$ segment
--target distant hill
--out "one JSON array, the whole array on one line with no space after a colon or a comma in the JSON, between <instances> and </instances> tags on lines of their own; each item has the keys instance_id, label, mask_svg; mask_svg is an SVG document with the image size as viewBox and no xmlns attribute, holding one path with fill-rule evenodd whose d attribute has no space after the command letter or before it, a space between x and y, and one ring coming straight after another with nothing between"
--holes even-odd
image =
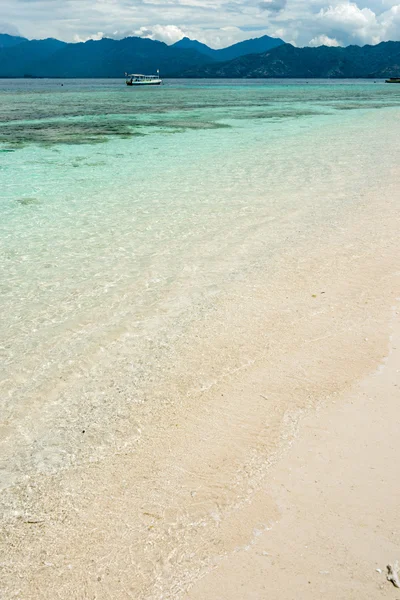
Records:
<instances>
[{"instance_id":1,"label":"distant hill","mask_svg":"<svg viewBox=\"0 0 400 600\"><path fill-rule=\"evenodd\" d=\"M249 40L220 50L215 50L199 42L185 38L179 42L170 46L158 41L136 37L130 37L120 40L104 38L97 41L90 40L84 43L67 43L52 39L27 41L23 38L15 38L14 46L5 34L1 37L7 40L7 47L0 47L0 77L21 77L25 76L42 77L88 78L93 77L121 77L126 71L133 72L153 73L159 68L163 77L181 76L188 69L200 69L213 61L222 61L251 52L264 51L272 46L282 44L282 40L264 36L258 39ZM17 39L22 40L17 44Z\"/></svg>"},{"instance_id":2,"label":"distant hill","mask_svg":"<svg viewBox=\"0 0 400 600\"><path fill-rule=\"evenodd\" d=\"M209 57L214 60L217 57L218 51L211 48L205 44L201 43L196 40L193 40L187 37L185 37L180 40L171 46L180 49L188 49L195 50Z\"/></svg>"},{"instance_id":3,"label":"distant hill","mask_svg":"<svg viewBox=\"0 0 400 600\"><path fill-rule=\"evenodd\" d=\"M36 76L39 75L37 66L47 59L60 49L68 44L64 42L50 38L43 40L39 40L25 41L16 45L0 49L0 77L22 77L26 75Z\"/></svg>"},{"instance_id":4,"label":"distant hill","mask_svg":"<svg viewBox=\"0 0 400 600\"><path fill-rule=\"evenodd\" d=\"M249 54L261 53L284 44L285 42L278 38L273 38L265 35L259 38L250 39L237 43L226 48L216 50L195 40L192 40L186 37L182 39L173 45L174 48L194 49L216 61L226 61Z\"/></svg>"},{"instance_id":5,"label":"distant hill","mask_svg":"<svg viewBox=\"0 0 400 600\"><path fill-rule=\"evenodd\" d=\"M243 41L223 49L217 50L218 56L218 60L226 61L250 54L256 54L266 52L276 47L282 46L286 43L278 38L273 38L265 35L259 38L256 38Z\"/></svg>"},{"instance_id":6,"label":"distant hill","mask_svg":"<svg viewBox=\"0 0 400 600\"><path fill-rule=\"evenodd\" d=\"M76 77L80 78L101 77L123 77L126 71L133 72L153 73L159 68L163 77L178 74L189 68L205 65L210 60L205 55L192 49L181 49L169 46L162 42L135 37L129 37L121 40L104 38L98 41L91 40L84 43L77 43L69 44L52 40L47 40L26 42L14 47L0 50L0 76L19 77L26 75L37 77Z\"/></svg>"},{"instance_id":7,"label":"distant hill","mask_svg":"<svg viewBox=\"0 0 400 600\"><path fill-rule=\"evenodd\" d=\"M19 36L13 36L6 34L1 34L0 32L0 49L2 48L11 47L19 44L23 42L28 41L27 39Z\"/></svg>"},{"instance_id":8,"label":"distant hill","mask_svg":"<svg viewBox=\"0 0 400 600\"><path fill-rule=\"evenodd\" d=\"M384 78L389 76L400 77L400 42L383 42L375 46L351 46L344 48L323 46L315 48L308 47L302 48L297 48L289 44L282 45L267 52L259 54L246 55L227 62L217 64L213 63L200 68L187 70L182 76L187 77L230 78Z\"/></svg>"},{"instance_id":9,"label":"distant hill","mask_svg":"<svg viewBox=\"0 0 400 600\"><path fill-rule=\"evenodd\" d=\"M53 77L70 78L123 77L125 72L154 73L159 69L162 77L257 78L358 78L400 76L400 42L386 42L373 46L298 48L267 36L242 42L221 50L214 50L196 41L185 38L176 44L169 46L162 42L135 37L130 37L120 40L104 38L97 41L90 40L84 43L67 43L53 39L29 41L25 39L1 34L0 42L0 77ZM257 52L269 44L275 44L274 48ZM225 61L226 56L235 57Z\"/></svg>"}]
</instances>

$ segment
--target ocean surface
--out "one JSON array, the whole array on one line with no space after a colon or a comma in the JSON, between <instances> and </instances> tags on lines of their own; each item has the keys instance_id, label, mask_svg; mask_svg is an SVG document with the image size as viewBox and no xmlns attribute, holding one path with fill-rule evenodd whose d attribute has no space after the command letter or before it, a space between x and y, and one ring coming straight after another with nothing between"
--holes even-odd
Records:
<instances>
[{"instance_id":1,"label":"ocean surface","mask_svg":"<svg viewBox=\"0 0 400 600\"><path fill-rule=\"evenodd\" d=\"M145 401L148 381L153 381L175 344L200 317L212 315L213 303L233 285L244 285L255 271L268 268L283 249L281 235L292 235L290 223L286 231L274 224L301 210L302 236L311 235L311 228L344 213L346 190L361 189L373 176L377 158L388 152L383 141L400 115L400 87L372 81L168 81L160 88L128 89L121 80L1 80L0 85L0 181L1 403L3 450L2 486L7 486L33 470L52 472L82 458L107 452L115 442L113 428L106 425L119 410L125 419L134 404ZM99 427L91 448L75 450L70 426L77 421L84 423L89 416ZM109 402L98 402L98 394L110 394L110 371L123 388L123 393L112 392ZM102 369L93 372L101 357ZM340 167L340 182L334 171Z\"/></svg>"},{"instance_id":2,"label":"ocean surface","mask_svg":"<svg viewBox=\"0 0 400 600\"><path fill-rule=\"evenodd\" d=\"M361 190L376 166L376 156L382 156L385 127L391 132L400 115L400 87L372 81L167 81L161 88L128 89L121 80L1 80L0 85L0 281L1 401L3 455L2 486L8 486L31 471L50 472L109 451L115 443L115 431L109 424L120 410L122 420L147 397L147 385L170 359L171 348L200 317L212 315L214 302L233 285L245 286L247 278L260 269L268 269L283 250L281 235L292 235L290 223L286 231L274 224L300 211L304 237L321 221L335 220L344 209L347 188ZM84 423L90 418L99 428L90 448L74 448L73 423ZM109 395L109 402L99 402L99 394ZM334 177L339 160L341 181ZM119 442L127 443L125 429Z\"/></svg>"},{"instance_id":3,"label":"ocean surface","mask_svg":"<svg viewBox=\"0 0 400 600\"><path fill-rule=\"evenodd\" d=\"M92 550L77 558L60 559L55 582L23 557L27 533L21 515L31 523L49 523L44 535L30 538L32 556L41 556L50 545L57 556L74 556L75 548L93 541L93 555L100 561L103 551L115 556L115 579L100 598L125 598L124 577L135 572L134 598L176 598L197 569L212 568L211 553L224 554L214 531L255 488L264 475L289 410L300 410L349 379L346 368L362 373L361 361L351 364L352 348L359 348L358 332L372 340L377 327L366 307L378 306L374 315L384 314L377 284L367 293L368 281L389 287L389 276L383 280L395 239L396 192L388 190L399 170L400 87L379 81L248 81L168 80L159 88L131 89L121 80L0 80L0 465L1 511L10 523L16 558L7 571L29 569L42 598L71 597L81 585ZM135 554L131 564L123 542L131 535ZM108 530L96 544L89 535L98 530L100 521ZM132 509L145 515L118 525ZM307 354L308 349L326 338L330 342ZM320 355L323 371L311 368Z\"/></svg>"},{"instance_id":4,"label":"ocean surface","mask_svg":"<svg viewBox=\"0 0 400 600\"><path fill-rule=\"evenodd\" d=\"M1 408L6 436L15 418L26 449L19 468L32 457L32 436L39 446L48 411L53 411L47 388L67 373L79 371L95 354L125 335L131 335L132 346L126 359L132 363L132 394L136 401L142 400L138 382L152 377L164 345L168 346L202 310L210 310L210 302L236 279L243 280L250 271L279 252L281 241L269 223L310 201L312 186L322 219L339 208L340 199L318 198L317 187L332 176L329 153L337 154L357 187L367 174L356 170L360 149L357 142L360 132L370 138L372 163L375 144L384 138L383 126L400 117L400 87L372 81L167 81L162 88L129 89L119 80L1 80L0 85L0 266L1 318L0 328L2 377ZM37 466L44 470L56 468L72 458L66 449L37 453ZM6 457L5 485L17 475ZM261 248L254 230L263 223L266 231ZM35 422L23 420L35 406ZM150 337L155 347L153 351L142 346ZM86 410L82 399L78 412Z\"/></svg>"}]
</instances>

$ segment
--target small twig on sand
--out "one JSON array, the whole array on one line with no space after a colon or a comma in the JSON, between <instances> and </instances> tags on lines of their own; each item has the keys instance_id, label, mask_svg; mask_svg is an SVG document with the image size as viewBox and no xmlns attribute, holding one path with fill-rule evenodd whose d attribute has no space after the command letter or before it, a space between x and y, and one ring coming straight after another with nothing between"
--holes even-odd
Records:
<instances>
[{"instance_id":1,"label":"small twig on sand","mask_svg":"<svg viewBox=\"0 0 400 600\"><path fill-rule=\"evenodd\" d=\"M23 522L27 524L28 525L37 525L39 523L44 523L44 519L41 521L25 521Z\"/></svg>"},{"instance_id":2,"label":"small twig on sand","mask_svg":"<svg viewBox=\"0 0 400 600\"><path fill-rule=\"evenodd\" d=\"M388 573L387 576L387 580L391 582L396 588L400 588L400 582L398 573L399 567L398 562L397 562L392 566L391 564L387 565L387 569Z\"/></svg>"}]
</instances>

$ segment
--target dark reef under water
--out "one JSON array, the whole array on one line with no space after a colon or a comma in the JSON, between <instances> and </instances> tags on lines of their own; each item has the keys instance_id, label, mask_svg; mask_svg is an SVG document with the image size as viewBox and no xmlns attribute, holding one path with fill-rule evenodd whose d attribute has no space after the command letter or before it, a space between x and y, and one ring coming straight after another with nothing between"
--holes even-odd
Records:
<instances>
[{"instance_id":1,"label":"dark reef under water","mask_svg":"<svg viewBox=\"0 0 400 600\"><path fill-rule=\"evenodd\" d=\"M217 129L231 126L244 119L269 119L274 120L295 119L327 114L338 111L395 107L400 105L400 91L389 86L356 83L326 84L314 82L310 85L303 82L290 85L285 81L273 84L266 82L250 85L241 81L221 83L193 83L181 81L153 90L126 90L117 81L101 82L70 82L68 87L62 87L56 82L31 81L0 82L0 152L7 152L32 144L51 146L67 144L99 144L113 138L131 138L155 133L172 134L193 130Z\"/></svg>"}]
</instances>

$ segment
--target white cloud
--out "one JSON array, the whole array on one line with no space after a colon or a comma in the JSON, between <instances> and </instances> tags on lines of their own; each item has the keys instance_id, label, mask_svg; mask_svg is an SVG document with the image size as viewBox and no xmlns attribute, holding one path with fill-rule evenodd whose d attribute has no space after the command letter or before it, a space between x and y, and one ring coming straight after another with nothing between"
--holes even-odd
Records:
<instances>
[{"instance_id":1,"label":"white cloud","mask_svg":"<svg viewBox=\"0 0 400 600\"><path fill-rule=\"evenodd\" d=\"M320 34L322 35L317 36L310 40L310 41L308 45L312 47L326 46L331 47L338 47L342 45L334 38L331 38L324 34Z\"/></svg>"},{"instance_id":2,"label":"white cloud","mask_svg":"<svg viewBox=\"0 0 400 600\"><path fill-rule=\"evenodd\" d=\"M400 37L400 4L392 7L387 11L383 13L380 17L380 22L382 26L384 39L398 40Z\"/></svg>"},{"instance_id":3,"label":"white cloud","mask_svg":"<svg viewBox=\"0 0 400 600\"><path fill-rule=\"evenodd\" d=\"M344 2L334 6L330 6L326 8L322 8L318 14L318 19L319 19L332 26L337 26L341 29L352 31L362 28L369 27L376 24L376 16L374 12L368 8L360 9L355 2Z\"/></svg>"},{"instance_id":4,"label":"white cloud","mask_svg":"<svg viewBox=\"0 0 400 600\"><path fill-rule=\"evenodd\" d=\"M322 8L316 17L321 23L324 28L326 27L331 30L343 32L358 42L366 43L379 36L380 27L376 15L371 9L367 8L360 9L354 2L343 2L335 6L330 6L326 8Z\"/></svg>"},{"instance_id":5,"label":"white cloud","mask_svg":"<svg viewBox=\"0 0 400 600\"><path fill-rule=\"evenodd\" d=\"M73 41L76 42L85 42L89 40L95 40L97 41L105 37L107 37L105 33L103 32L97 32L97 33L86 36L81 36L77 34L74 37Z\"/></svg>"},{"instance_id":6,"label":"white cloud","mask_svg":"<svg viewBox=\"0 0 400 600\"><path fill-rule=\"evenodd\" d=\"M390 39L400 39L400 0L170 0L0 0L3 29L10 32L19 30L22 36L39 38L51 36L70 41L94 39L105 36L112 37L123 37L127 35L139 35L172 43L184 36L195 38L214 47L225 46L250 37L256 37L265 34L281 37L298 45L317 44L326 36L325 42L332 44L373 43Z\"/></svg>"},{"instance_id":7,"label":"white cloud","mask_svg":"<svg viewBox=\"0 0 400 600\"><path fill-rule=\"evenodd\" d=\"M149 27L141 27L133 32L133 34L139 37L147 38L164 42L168 44L172 44L178 41L183 38L186 34L183 30L178 27L174 25L160 25L159 24Z\"/></svg>"},{"instance_id":8,"label":"white cloud","mask_svg":"<svg viewBox=\"0 0 400 600\"><path fill-rule=\"evenodd\" d=\"M3 33L14 36L18 36L21 34L16 26L6 22L0 21L0 33Z\"/></svg>"}]
</instances>

